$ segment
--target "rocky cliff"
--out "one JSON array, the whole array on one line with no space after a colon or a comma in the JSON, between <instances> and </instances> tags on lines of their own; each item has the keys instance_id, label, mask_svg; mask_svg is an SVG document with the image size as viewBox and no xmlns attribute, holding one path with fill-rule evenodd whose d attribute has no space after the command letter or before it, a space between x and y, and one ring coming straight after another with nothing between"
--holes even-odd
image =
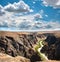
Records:
<instances>
[{"instance_id":1,"label":"rocky cliff","mask_svg":"<svg viewBox=\"0 0 60 62\"><path fill-rule=\"evenodd\" d=\"M28 34L30 33L22 33L8 32L0 32L0 51L1 53L5 53L9 55L14 57L18 56L22 56L28 58L33 62L40 60L40 58L37 54L33 49L33 46L37 43L37 39L35 34L33 33Z\"/></svg>"},{"instance_id":2,"label":"rocky cliff","mask_svg":"<svg viewBox=\"0 0 60 62\"><path fill-rule=\"evenodd\" d=\"M0 62L30 62L30 60L24 57L20 56L13 57L6 54L0 53Z\"/></svg>"},{"instance_id":3,"label":"rocky cliff","mask_svg":"<svg viewBox=\"0 0 60 62\"><path fill-rule=\"evenodd\" d=\"M41 61L40 57L39 56L35 50L34 49L33 50L34 44L35 46L38 41L38 39L44 39L45 43L45 45L42 49L41 52L46 54L50 60L60 60L60 35L59 37L60 32L47 32L49 33L45 32L38 32L40 33L34 32L36 33L30 32L31 33L23 32L7 32L1 31L0 34L0 53L8 54L9 55L13 57L21 56L26 58L30 59L31 62Z\"/></svg>"}]
</instances>

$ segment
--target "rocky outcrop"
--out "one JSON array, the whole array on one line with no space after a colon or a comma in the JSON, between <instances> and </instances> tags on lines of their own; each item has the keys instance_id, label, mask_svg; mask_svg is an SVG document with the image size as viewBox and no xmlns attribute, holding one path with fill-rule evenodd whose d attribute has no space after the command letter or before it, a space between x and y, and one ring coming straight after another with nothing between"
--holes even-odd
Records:
<instances>
[{"instance_id":1,"label":"rocky outcrop","mask_svg":"<svg viewBox=\"0 0 60 62\"><path fill-rule=\"evenodd\" d=\"M45 42L48 44L44 46L41 51L42 52L46 54L50 60L60 60L60 37L58 37L54 35L50 35L46 37L48 38L45 39Z\"/></svg>"},{"instance_id":2,"label":"rocky outcrop","mask_svg":"<svg viewBox=\"0 0 60 62\"><path fill-rule=\"evenodd\" d=\"M35 33L34 36L32 32L32 34L30 34L16 33L9 32L11 33L5 32L7 33L3 32L1 33L0 34L0 52L3 53L7 54L13 57L20 56L22 56L30 59L32 61L30 62L34 62L40 60L41 60L37 53L37 51L36 53L33 49L33 46L36 44L37 40Z\"/></svg>"},{"instance_id":3,"label":"rocky outcrop","mask_svg":"<svg viewBox=\"0 0 60 62\"><path fill-rule=\"evenodd\" d=\"M21 56L14 57L1 53L0 54L0 62L30 62L30 60Z\"/></svg>"},{"instance_id":4,"label":"rocky outcrop","mask_svg":"<svg viewBox=\"0 0 60 62\"><path fill-rule=\"evenodd\" d=\"M17 57L21 57L19 58L24 57L30 59L31 62L41 61L41 59L37 53L33 48L36 44L38 41L38 39L44 39L45 41L45 45L42 49L41 52L46 54L50 60L60 60L60 35L59 37L60 31L59 34L57 31L55 35L55 33L56 32L52 33L47 32L49 33L31 33L17 32L2 32L1 30L0 35L0 53L7 54L11 56L18 59ZM58 35L56 34L58 33Z\"/></svg>"},{"instance_id":5,"label":"rocky outcrop","mask_svg":"<svg viewBox=\"0 0 60 62\"><path fill-rule=\"evenodd\" d=\"M53 44L57 41L57 38L53 35L48 35L46 39L45 38L46 43L47 41L49 46Z\"/></svg>"}]
</instances>

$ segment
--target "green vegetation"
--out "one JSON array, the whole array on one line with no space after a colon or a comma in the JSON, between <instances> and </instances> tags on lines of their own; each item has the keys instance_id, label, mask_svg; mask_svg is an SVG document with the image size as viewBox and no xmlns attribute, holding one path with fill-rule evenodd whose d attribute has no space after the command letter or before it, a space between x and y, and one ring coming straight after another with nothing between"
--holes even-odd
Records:
<instances>
[{"instance_id":1,"label":"green vegetation","mask_svg":"<svg viewBox=\"0 0 60 62\"><path fill-rule=\"evenodd\" d=\"M41 50L44 45L43 46L43 41L39 40L41 41L38 41L37 45L35 47L36 52L37 52L40 57L42 61L47 60L48 60L47 55L46 57L44 53L41 53Z\"/></svg>"}]
</instances>

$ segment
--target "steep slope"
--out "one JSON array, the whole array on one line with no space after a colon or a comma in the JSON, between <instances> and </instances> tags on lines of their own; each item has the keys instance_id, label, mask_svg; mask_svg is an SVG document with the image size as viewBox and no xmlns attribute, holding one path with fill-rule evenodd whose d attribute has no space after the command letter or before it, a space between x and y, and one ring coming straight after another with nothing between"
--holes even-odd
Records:
<instances>
[{"instance_id":1,"label":"steep slope","mask_svg":"<svg viewBox=\"0 0 60 62\"><path fill-rule=\"evenodd\" d=\"M10 56L6 54L0 53L0 62L30 62L30 60L26 58L20 56L14 57Z\"/></svg>"},{"instance_id":2,"label":"steep slope","mask_svg":"<svg viewBox=\"0 0 60 62\"><path fill-rule=\"evenodd\" d=\"M23 33L9 32L0 32L0 51L1 53L5 53L9 55L14 57L17 56L22 56L28 58L33 62L40 60L41 60L39 56L37 55L36 51L33 50L33 46L37 43L37 39L35 34L33 33Z\"/></svg>"},{"instance_id":3,"label":"steep slope","mask_svg":"<svg viewBox=\"0 0 60 62\"><path fill-rule=\"evenodd\" d=\"M60 60L60 36L59 36L60 34L57 34L57 33L56 34L54 33L47 36L47 38L45 39L46 45L42 48L42 51L43 53L47 54L48 57L50 60ZM56 34L57 34L57 35Z\"/></svg>"},{"instance_id":4,"label":"steep slope","mask_svg":"<svg viewBox=\"0 0 60 62\"><path fill-rule=\"evenodd\" d=\"M34 50L34 47L37 43L39 38L40 39L42 40L42 38L45 42L44 41L44 46L41 51L42 53L47 54L45 55L49 58L47 59L54 60L60 60L60 31L48 32L10 32L0 31L0 53L8 54L9 55L13 57L20 56L27 58L31 60L31 62L41 61L41 59L37 52Z\"/></svg>"}]
</instances>

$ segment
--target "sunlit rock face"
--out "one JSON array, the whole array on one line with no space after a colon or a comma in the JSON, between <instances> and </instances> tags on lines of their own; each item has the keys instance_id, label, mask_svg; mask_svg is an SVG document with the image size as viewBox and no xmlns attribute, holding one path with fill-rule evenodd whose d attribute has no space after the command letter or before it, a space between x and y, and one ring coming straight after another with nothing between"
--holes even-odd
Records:
<instances>
[{"instance_id":1,"label":"sunlit rock face","mask_svg":"<svg viewBox=\"0 0 60 62\"><path fill-rule=\"evenodd\" d=\"M0 53L0 62L30 62L30 60L21 56L13 57L6 54Z\"/></svg>"},{"instance_id":2,"label":"sunlit rock face","mask_svg":"<svg viewBox=\"0 0 60 62\"><path fill-rule=\"evenodd\" d=\"M48 59L53 60L60 60L60 47L59 49L60 45L60 35L59 37L60 32L58 33L57 31L56 34L53 32L52 33L48 32L49 33L45 32L44 33L42 32L38 32L32 33L34 32L29 33L25 32L27 33L21 32L2 32L1 30L0 35L0 53L8 54L9 55L13 57L21 56L26 58L30 59L31 62L41 61L41 59L38 54L33 48L37 43L39 38L40 39L42 40L42 38L45 42L44 46L41 50L41 52L45 54L48 58Z\"/></svg>"},{"instance_id":3,"label":"sunlit rock face","mask_svg":"<svg viewBox=\"0 0 60 62\"><path fill-rule=\"evenodd\" d=\"M7 32L0 32L0 51L1 53L5 53L9 55L14 57L18 56L22 56L30 59L32 62L40 60L40 58L37 54L33 49L33 46L37 43L37 39L35 34L34 33L30 34L25 33L27 34L21 33L13 33L9 32L11 33Z\"/></svg>"}]
</instances>

